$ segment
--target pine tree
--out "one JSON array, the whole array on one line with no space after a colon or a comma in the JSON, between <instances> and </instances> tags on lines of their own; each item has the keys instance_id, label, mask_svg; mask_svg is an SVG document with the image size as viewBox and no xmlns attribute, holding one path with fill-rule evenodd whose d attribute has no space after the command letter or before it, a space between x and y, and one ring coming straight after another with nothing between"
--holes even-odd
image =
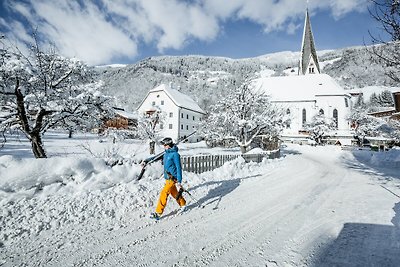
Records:
<instances>
[{"instance_id":1,"label":"pine tree","mask_svg":"<svg viewBox=\"0 0 400 267\"><path fill-rule=\"evenodd\" d=\"M379 96L379 102L382 107L392 107L394 106L394 102L392 94L389 90L383 90Z\"/></svg>"},{"instance_id":2,"label":"pine tree","mask_svg":"<svg viewBox=\"0 0 400 267\"><path fill-rule=\"evenodd\" d=\"M359 94L357 97L357 98L354 104L354 108L366 108L366 104L365 103L363 94Z\"/></svg>"}]
</instances>

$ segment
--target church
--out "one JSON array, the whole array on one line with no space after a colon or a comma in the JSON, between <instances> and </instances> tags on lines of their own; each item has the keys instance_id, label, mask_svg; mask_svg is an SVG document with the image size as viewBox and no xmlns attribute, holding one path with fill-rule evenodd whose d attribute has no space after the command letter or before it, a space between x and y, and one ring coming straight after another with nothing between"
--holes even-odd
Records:
<instances>
[{"instance_id":1,"label":"church","mask_svg":"<svg viewBox=\"0 0 400 267\"><path fill-rule=\"evenodd\" d=\"M333 119L336 125L337 132L345 133L349 133L350 128L350 124L347 118L350 114L352 106L351 97L333 78L326 74L322 74L321 71L315 46L308 9L306 11L300 58L297 75L291 76L267 77L256 79L256 87L271 97L271 102L277 104L282 107L291 118L290 123L283 133L285 135L295 135L304 132L304 125L312 120L315 115L320 114Z\"/></svg>"}]
</instances>

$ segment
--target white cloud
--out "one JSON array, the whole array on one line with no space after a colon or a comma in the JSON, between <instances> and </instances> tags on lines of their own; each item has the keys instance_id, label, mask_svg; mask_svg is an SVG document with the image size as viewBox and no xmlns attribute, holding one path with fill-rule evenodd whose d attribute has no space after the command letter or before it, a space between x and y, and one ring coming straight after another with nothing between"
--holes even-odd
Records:
<instances>
[{"instance_id":1,"label":"white cloud","mask_svg":"<svg viewBox=\"0 0 400 267\"><path fill-rule=\"evenodd\" d=\"M83 1L81 6L78 1L56 0L30 0L29 5L14 4L9 0L9 6L28 20L33 27L38 26L39 31L45 34L58 48L66 56L75 56L84 60L91 64L106 64L118 58L127 57L133 59L138 53L137 47L141 43L157 47L160 52L170 49L180 49L193 40L212 41L217 37L226 22L230 20L237 20L246 19L260 25L265 32L276 31L285 31L290 34L294 33L301 25L300 19L304 16L306 1L290 0L200 0L194 1L172 0L101 0ZM311 0L309 4L310 11L315 12L319 10L330 10L334 18L339 19L346 14L352 11L365 11L369 0ZM27 34L18 27L18 32L13 33L22 40L26 40Z\"/></svg>"}]
</instances>

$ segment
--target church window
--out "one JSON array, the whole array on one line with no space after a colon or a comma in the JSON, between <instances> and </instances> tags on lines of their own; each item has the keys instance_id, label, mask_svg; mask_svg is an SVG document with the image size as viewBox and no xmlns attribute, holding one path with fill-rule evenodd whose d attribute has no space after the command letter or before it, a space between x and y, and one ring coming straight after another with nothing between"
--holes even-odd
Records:
<instances>
[{"instance_id":1,"label":"church window","mask_svg":"<svg viewBox=\"0 0 400 267\"><path fill-rule=\"evenodd\" d=\"M337 109L334 109L333 112L333 117L336 127L337 129L338 127L338 113Z\"/></svg>"},{"instance_id":2,"label":"church window","mask_svg":"<svg viewBox=\"0 0 400 267\"><path fill-rule=\"evenodd\" d=\"M302 123L305 124L306 122L306 109L303 109L302 112Z\"/></svg>"}]
</instances>

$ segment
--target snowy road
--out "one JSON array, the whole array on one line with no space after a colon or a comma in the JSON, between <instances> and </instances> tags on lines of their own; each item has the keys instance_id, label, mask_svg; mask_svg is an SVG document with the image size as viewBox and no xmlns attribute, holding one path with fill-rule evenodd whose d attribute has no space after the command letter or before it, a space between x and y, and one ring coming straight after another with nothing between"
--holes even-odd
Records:
<instances>
[{"instance_id":1,"label":"snowy road","mask_svg":"<svg viewBox=\"0 0 400 267\"><path fill-rule=\"evenodd\" d=\"M400 266L400 225L394 225L394 218L400 216L400 191L395 182L387 183L381 176L363 171L363 167L354 161L350 153L335 147L326 148L329 153L321 153L323 148L291 146L285 150L284 159L271 162L268 168L257 174L220 181L216 180L193 188L193 194L206 206L202 209L192 204L187 213L175 217L173 209L177 205L171 201L165 217L158 223L145 218L140 219L132 210L132 222L124 227L103 229L85 225L67 225L63 229L42 231L39 236L24 239L10 247L3 248L7 260L3 266L212 266Z\"/></svg>"}]
</instances>

